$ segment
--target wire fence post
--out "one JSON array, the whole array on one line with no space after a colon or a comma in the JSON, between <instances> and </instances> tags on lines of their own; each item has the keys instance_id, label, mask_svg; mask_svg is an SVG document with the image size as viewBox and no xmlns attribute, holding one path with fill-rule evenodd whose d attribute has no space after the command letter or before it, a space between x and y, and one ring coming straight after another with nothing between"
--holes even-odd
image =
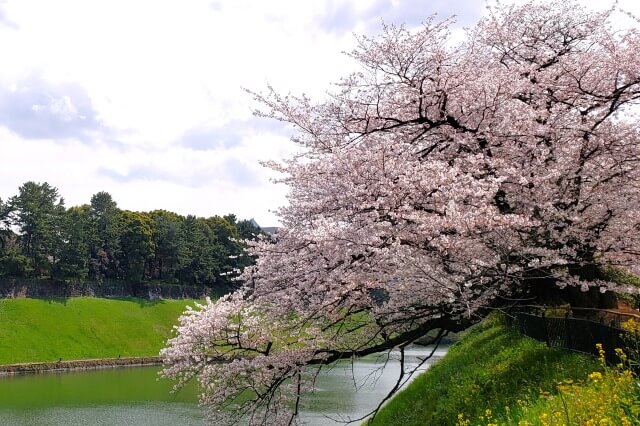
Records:
<instances>
[{"instance_id":1,"label":"wire fence post","mask_svg":"<svg viewBox=\"0 0 640 426\"><path fill-rule=\"evenodd\" d=\"M548 326L546 318L546 310L542 308L542 312L541 317L543 325L544 331L544 336L547 347L551 347L550 342Z\"/></svg>"}]
</instances>

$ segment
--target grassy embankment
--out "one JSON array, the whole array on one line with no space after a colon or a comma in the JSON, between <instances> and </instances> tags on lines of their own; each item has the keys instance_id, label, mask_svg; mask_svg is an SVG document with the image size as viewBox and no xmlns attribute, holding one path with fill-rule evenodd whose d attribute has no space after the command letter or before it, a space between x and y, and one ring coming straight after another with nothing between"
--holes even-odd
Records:
<instances>
[{"instance_id":1,"label":"grassy embankment","mask_svg":"<svg viewBox=\"0 0 640 426\"><path fill-rule=\"evenodd\" d=\"M79 359L106 358L115 357L155 356L164 345L179 317L187 305L193 305L194 300L165 300L151 301L139 299L108 299L82 297L65 299L0 299L0 364Z\"/></svg>"},{"instance_id":2,"label":"grassy embankment","mask_svg":"<svg viewBox=\"0 0 640 426\"><path fill-rule=\"evenodd\" d=\"M501 320L493 318L472 328L454 345L446 356L413 382L386 405L371 424L384 426L401 425L493 425L640 425L640 392L635 379L629 372L603 366L599 359L558 349L547 348L544 344L523 336L501 324Z\"/></svg>"}]
</instances>

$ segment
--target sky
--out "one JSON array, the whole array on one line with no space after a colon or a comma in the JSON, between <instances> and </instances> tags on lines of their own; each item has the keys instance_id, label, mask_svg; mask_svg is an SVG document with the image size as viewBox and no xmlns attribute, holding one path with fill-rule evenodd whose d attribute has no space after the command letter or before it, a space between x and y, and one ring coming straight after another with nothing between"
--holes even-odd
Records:
<instances>
[{"instance_id":1,"label":"sky","mask_svg":"<svg viewBox=\"0 0 640 426\"><path fill-rule=\"evenodd\" d=\"M164 209L187 215L208 216L232 213L243 220L253 218L262 226L279 225L275 210L286 203L286 187L272 183L273 173L259 164L264 160L279 160L292 155L298 148L288 139L296 133L293 128L277 121L254 117L252 112L261 106L244 89L261 92L270 84L281 93L305 93L315 99L323 96L338 79L356 66L345 54L356 46L355 34L374 35L380 31L382 21L417 28L426 17L435 13L442 18L457 15L454 37L463 34L462 27L473 25L485 12L484 0L266 0L0 0L0 197L4 200L16 194L20 185L27 181L46 182L58 188L67 206L86 204L97 191L108 191L122 209L144 211ZM620 6L640 17L640 1L619 0ZM605 7L610 1L583 2Z\"/></svg>"}]
</instances>

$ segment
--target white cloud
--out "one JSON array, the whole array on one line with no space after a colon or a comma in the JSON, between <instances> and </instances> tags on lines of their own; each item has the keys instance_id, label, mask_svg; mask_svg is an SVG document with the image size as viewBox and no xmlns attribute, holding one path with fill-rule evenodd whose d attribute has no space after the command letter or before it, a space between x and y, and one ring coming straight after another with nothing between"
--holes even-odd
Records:
<instances>
[{"instance_id":1,"label":"white cloud","mask_svg":"<svg viewBox=\"0 0 640 426\"><path fill-rule=\"evenodd\" d=\"M452 2L420 0L315 1L273 0L268 2L245 0L136 1L62 0L0 0L0 50L4 59L0 75L0 197L12 196L26 180L45 181L57 186L69 205L87 203L94 192L109 191L122 208L137 210L165 209L201 215L235 213L242 218L254 217L263 225L274 225L277 219L270 211L283 204L286 189L269 183L271 172L258 166L260 160L284 158L296 149L288 140L290 129L277 123L265 124L250 115L257 106L242 87L260 91L270 82L278 91L321 97L339 77L355 67L341 51L350 51L356 45L352 32L377 32L381 18L388 22L415 25L435 11L443 18L457 12L459 25L470 25L482 11L479 0ZM638 6L631 0L619 1L638 15Z\"/></svg>"}]
</instances>

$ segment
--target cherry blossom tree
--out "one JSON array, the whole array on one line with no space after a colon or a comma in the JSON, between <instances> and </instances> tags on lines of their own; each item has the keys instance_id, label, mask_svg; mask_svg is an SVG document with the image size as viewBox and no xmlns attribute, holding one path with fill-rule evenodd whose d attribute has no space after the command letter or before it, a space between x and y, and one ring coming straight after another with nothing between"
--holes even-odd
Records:
<instances>
[{"instance_id":1,"label":"cherry blossom tree","mask_svg":"<svg viewBox=\"0 0 640 426\"><path fill-rule=\"evenodd\" d=\"M548 284L621 291L633 291L606 280L602 269L610 266L638 272L640 130L635 109L640 95L640 32L612 30L610 22L614 9L598 13L586 12L575 1L530 2L521 6L496 6L455 46L450 41L450 20L427 19L419 32L386 25L379 37L361 37L351 57L361 65L360 71L343 78L326 100L315 102L305 96L282 96L271 89L255 96L264 107L259 114L293 124L298 130L295 141L305 148L301 155L271 167L283 173L282 181L289 185L288 205L279 211L283 227L275 240L251 243L250 254L258 260L242 272L243 287L235 293L187 312L162 355L167 365L164 374L182 383L196 376L203 388L202 400L219 422L261 424L295 423L300 395L312 391L317 366L381 351L404 347L431 330L439 330L437 336L466 328L484 317L491 309L509 304L538 287Z\"/></svg>"}]
</instances>

